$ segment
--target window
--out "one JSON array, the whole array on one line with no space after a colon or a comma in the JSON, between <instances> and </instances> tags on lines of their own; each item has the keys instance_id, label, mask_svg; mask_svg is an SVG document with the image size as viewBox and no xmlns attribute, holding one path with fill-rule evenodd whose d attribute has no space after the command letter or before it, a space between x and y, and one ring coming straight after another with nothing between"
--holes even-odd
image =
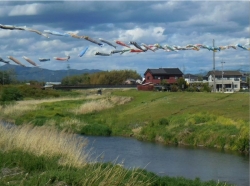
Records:
<instances>
[{"instance_id":1,"label":"window","mask_svg":"<svg viewBox=\"0 0 250 186\"><path fill-rule=\"evenodd\" d=\"M234 84L234 88L237 88L237 84Z\"/></svg>"},{"instance_id":2,"label":"window","mask_svg":"<svg viewBox=\"0 0 250 186\"><path fill-rule=\"evenodd\" d=\"M161 79L161 76L155 76L152 78L157 79Z\"/></svg>"},{"instance_id":3,"label":"window","mask_svg":"<svg viewBox=\"0 0 250 186\"><path fill-rule=\"evenodd\" d=\"M147 76L147 80L150 80L150 76Z\"/></svg>"}]
</instances>

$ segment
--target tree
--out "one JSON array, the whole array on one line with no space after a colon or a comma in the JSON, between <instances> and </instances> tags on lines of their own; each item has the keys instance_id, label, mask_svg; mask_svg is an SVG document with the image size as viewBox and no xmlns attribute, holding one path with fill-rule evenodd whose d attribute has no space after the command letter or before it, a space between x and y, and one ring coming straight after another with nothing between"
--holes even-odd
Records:
<instances>
[{"instance_id":1,"label":"tree","mask_svg":"<svg viewBox=\"0 0 250 186\"><path fill-rule=\"evenodd\" d=\"M70 85L70 80L68 76L64 78L63 77L61 84L64 85Z\"/></svg>"},{"instance_id":2,"label":"tree","mask_svg":"<svg viewBox=\"0 0 250 186\"><path fill-rule=\"evenodd\" d=\"M13 77L13 72L9 71L0 71L0 82L2 85L11 84L13 81L14 83L14 78L10 78Z\"/></svg>"},{"instance_id":3,"label":"tree","mask_svg":"<svg viewBox=\"0 0 250 186\"><path fill-rule=\"evenodd\" d=\"M250 73L247 77L247 82L249 89L250 87Z\"/></svg>"},{"instance_id":4,"label":"tree","mask_svg":"<svg viewBox=\"0 0 250 186\"><path fill-rule=\"evenodd\" d=\"M198 81L203 81L203 78L201 74L199 77L198 75Z\"/></svg>"},{"instance_id":5,"label":"tree","mask_svg":"<svg viewBox=\"0 0 250 186\"><path fill-rule=\"evenodd\" d=\"M92 74L86 74L71 76L69 76L63 79L62 82L63 85L68 85L87 84L97 84L116 85L123 84L128 78L139 79L141 79L141 77L136 71L130 70L114 70L110 71L104 71Z\"/></svg>"},{"instance_id":6,"label":"tree","mask_svg":"<svg viewBox=\"0 0 250 186\"><path fill-rule=\"evenodd\" d=\"M169 85L168 81L166 79L162 79L164 80L161 80L160 84L164 86L165 86Z\"/></svg>"},{"instance_id":7,"label":"tree","mask_svg":"<svg viewBox=\"0 0 250 186\"><path fill-rule=\"evenodd\" d=\"M181 90L183 90L187 88L187 83L183 77L182 77L178 79L177 82L178 88Z\"/></svg>"}]
</instances>

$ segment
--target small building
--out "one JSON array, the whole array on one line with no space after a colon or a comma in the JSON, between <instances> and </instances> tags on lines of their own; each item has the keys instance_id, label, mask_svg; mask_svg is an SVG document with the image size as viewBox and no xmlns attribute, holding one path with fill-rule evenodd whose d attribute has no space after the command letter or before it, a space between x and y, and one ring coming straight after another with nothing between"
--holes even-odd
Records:
<instances>
[{"instance_id":1,"label":"small building","mask_svg":"<svg viewBox=\"0 0 250 186\"><path fill-rule=\"evenodd\" d=\"M215 71L215 75L213 71L209 71L206 76L210 87L216 86L216 91L223 91L230 92L239 91L241 87L240 88L242 75L239 71ZM215 76L215 80L214 78L213 76Z\"/></svg>"},{"instance_id":2,"label":"small building","mask_svg":"<svg viewBox=\"0 0 250 186\"><path fill-rule=\"evenodd\" d=\"M54 85L59 85L62 83L60 82L46 82L44 86L44 89L53 89Z\"/></svg>"},{"instance_id":3,"label":"small building","mask_svg":"<svg viewBox=\"0 0 250 186\"><path fill-rule=\"evenodd\" d=\"M136 80L136 84L142 84L144 82L142 80L138 79Z\"/></svg>"},{"instance_id":4,"label":"small building","mask_svg":"<svg viewBox=\"0 0 250 186\"><path fill-rule=\"evenodd\" d=\"M203 82L203 77L201 76L190 74L185 74L184 77L184 79L188 84L193 83L198 83Z\"/></svg>"},{"instance_id":5,"label":"small building","mask_svg":"<svg viewBox=\"0 0 250 186\"><path fill-rule=\"evenodd\" d=\"M163 80L166 80L167 83L172 84L176 83L179 78L183 77L183 73L181 72L179 68L161 68L157 69L147 69L145 73L144 72L145 82L146 83L160 84Z\"/></svg>"},{"instance_id":6,"label":"small building","mask_svg":"<svg viewBox=\"0 0 250 186\"><path fill-rule=\"evenodd\" d=\"M131 78L127 79L124 83L125 84L136 84L136 80L135 80Z\"/></svg>"}]
</instances>

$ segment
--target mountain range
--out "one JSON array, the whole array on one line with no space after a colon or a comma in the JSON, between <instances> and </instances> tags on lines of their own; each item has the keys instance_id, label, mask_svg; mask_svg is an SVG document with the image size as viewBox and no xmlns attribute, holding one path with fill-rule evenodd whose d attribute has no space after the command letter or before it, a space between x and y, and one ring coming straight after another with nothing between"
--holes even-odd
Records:
<instances>
[{"instance_id":1,"label":"mountain range","mask_svg":"<svg viewBox=\"0 0 250 186\"><path fill-rule=\"evenodd\" d=\"M61 80L67 76L78 75L87 73L90 74L98 72L100 72L103 70L93 69L86 69L78 70L74 69L62 70L50 70L37 67L25 67L17 65L8 64L4 64L6 65L0 66L0 71L9 71L13 72L14 76L16 76L16 79L20 81L29 81L34 80L32 81L47 82L61 82Z\"/></svg>"}]
</instances>

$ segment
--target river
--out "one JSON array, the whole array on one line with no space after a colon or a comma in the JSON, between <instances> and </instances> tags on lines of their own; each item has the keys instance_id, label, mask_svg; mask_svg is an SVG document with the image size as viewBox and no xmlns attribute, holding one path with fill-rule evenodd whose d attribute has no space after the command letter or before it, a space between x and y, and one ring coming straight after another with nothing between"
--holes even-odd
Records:
<instances>
[{"instance_id":1,"label":"river","mask_svg":"<svg viewBox=\"0 0 250 186\"><path fill-rule=\"evenodd\" d=\"M105 137L85 136L89 141L88 150L92 148L91 153L92 160L107 162L112 162L122 164L127 168L142 168L155 173L160 176L167 175L173 177L181 176L190 179L200 178L202 181L215 180L221 182L226 182L240 186L249 186L249 156L231 152L224 152L219 150L202 148L167 146L160 144L146 142L142 142L132 138L118 137Z\"/></svg>"}]
</instances>

